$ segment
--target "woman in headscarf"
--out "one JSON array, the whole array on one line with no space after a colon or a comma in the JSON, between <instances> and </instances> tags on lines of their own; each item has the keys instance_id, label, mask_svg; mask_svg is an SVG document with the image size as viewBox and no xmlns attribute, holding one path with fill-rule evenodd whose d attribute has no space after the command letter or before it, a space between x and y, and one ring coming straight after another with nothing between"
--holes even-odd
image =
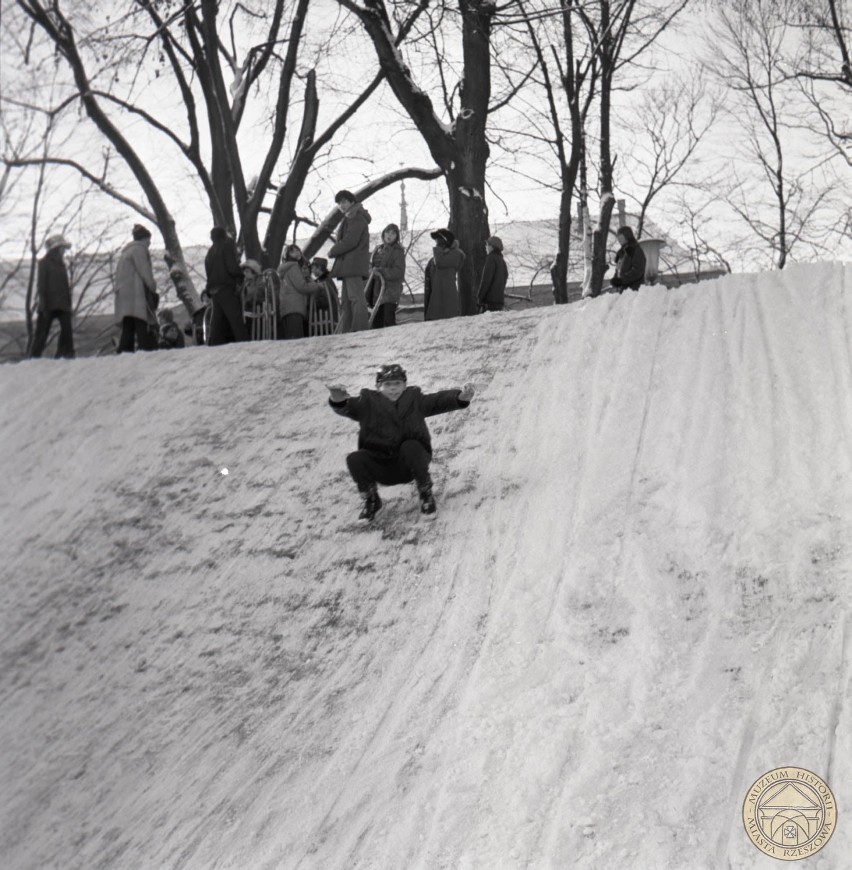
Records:
<instances>
[{"instance_id":1,"label":"woman in headscarf","mask_svg":"<svg viewBox=\"0 0 852 870\"><path fill-rule=\"evenodd\" d=\"M398 225L391 223L382 231L382 243L373 252L371 260L372 270L380 274L385 282L384 292L380 306L373 317L372 328L381 328L396 325L396 311L401 297L405 270L405 252L400 242L400 234ZM377 299L367 300L374 306ZM374 291L378 295L377 285Z\"/></svg>"},{"instance_id":2,"label":"woman in headscarf","mask_svg":"<svg viewBox=\"0 0 852 870\"><path fill-rule=\"evenodd\" d=\"M428 321L455 317L461 314L457 277L464 263L465 255L460 249L454 235L447 229L441 229L431 233L431 237L435 240L433 255L426 268L424 286L424 319Z\"/></svg>"}]
</instances>

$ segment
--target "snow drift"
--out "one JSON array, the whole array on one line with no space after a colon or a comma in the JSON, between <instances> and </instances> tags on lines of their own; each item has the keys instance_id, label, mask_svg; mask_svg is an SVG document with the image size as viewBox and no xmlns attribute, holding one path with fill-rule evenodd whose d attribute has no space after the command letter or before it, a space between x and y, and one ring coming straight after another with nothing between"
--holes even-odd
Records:
<instances>
[{"instance_id":1,"label":"snow drift","mask_svg":"<svg viewBox=\"0 0 852 870\"><path fill-rule=\"evenodd\" d=\"M749 786L760 774L784 764L809 768L830 782L839 805L839 830L808 868L839 869L852 851L852 744L850 722L850 581L852 545L852 267L829 264L727 279L672 291L653 288L557 308L400 327L380 333L62 362L36 361L0 368L2 462L2 692L0 848L8 868L765 868L777 866L746 839L739 812ZM386 508L373 528L356 523L359 504L342 460L356 442L356 427L327 408L325 383L369 386L375 365L398 360L427 391L474 381L479 391L469 410L431 419L438 517L424 522L411 487L384 490Z\"/></svg>"}]
</instances>

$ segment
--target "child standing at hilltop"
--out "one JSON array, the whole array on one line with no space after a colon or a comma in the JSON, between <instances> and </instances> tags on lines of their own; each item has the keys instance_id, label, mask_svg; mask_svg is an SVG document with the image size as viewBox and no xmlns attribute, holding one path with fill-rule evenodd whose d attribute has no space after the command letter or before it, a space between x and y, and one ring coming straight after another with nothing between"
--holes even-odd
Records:
<instances>
[{"instance_id":1,"label":"child standing at hilltop","mask_svg":"<svg viewBox=\"0 0 852 870\"><path fill-rule=\"evenodd\" d=\"M467 384L461 389L452 389L426 394L417 387L407 387L407 374L399 364L382 365L376 376L376 390L362 389L358 398L349 396L345 387L338 384L329 385L330 396L329 404L336 413L360 422L358 449L347 456L347 466L365 502L358 519L372 520L382 506L376 484L390 486L415 481L423 514L435 514L436 507L429 470L432 454L431 440L425 417L467 408L475 392L473 384Z\"/></svg>"}]
</instances>

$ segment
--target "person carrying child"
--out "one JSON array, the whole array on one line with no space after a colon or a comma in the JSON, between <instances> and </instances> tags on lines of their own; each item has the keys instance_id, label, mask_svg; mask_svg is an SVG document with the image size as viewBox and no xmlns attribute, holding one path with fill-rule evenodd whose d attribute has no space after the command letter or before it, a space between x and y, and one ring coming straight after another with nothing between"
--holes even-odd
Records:
<instances>
[{"instance_id":1,"label":"person carrying child","mask_svg":"<svg viewBox=\"0 0 852 870\"><path fill-rule=\"evenodd\" d=\"M372 520L382 506L377 484L392 486L415 481L419 495L421 514L435 514L436 507L429 470L432 454L431 440L425 417L467 408L474 395L474 386L468 383L461 389L451 389L424 394L418 386L407 386L407 374L399 364L381 365L376 375L376 390L363 389L358 397L350 397L344 385L336 384L329 385L329 404L334 411L359 423L358 449L346 457L348 469L365 502L358 519Z\"/></svg>"}]
</instances>

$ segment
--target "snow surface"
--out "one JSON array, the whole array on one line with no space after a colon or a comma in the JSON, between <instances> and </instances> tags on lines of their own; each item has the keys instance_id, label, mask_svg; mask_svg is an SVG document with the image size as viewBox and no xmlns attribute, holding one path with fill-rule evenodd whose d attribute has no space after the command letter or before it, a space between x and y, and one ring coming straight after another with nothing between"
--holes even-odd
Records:
<instances>
[{"instance_id":1,"label":"snow surface","mask_svg":"<svg viewBox=\"0 0 852 870\"><path fill-rule=\"evenodd\" d=\"M800 765L826 778L836 796L840 825L824 850L801 864L811 870L843 870L852 854L852 746L850 722L850 581L852 545L852 266L822 264L668 290L652 288L560 307L404 326L370 334L59 362L43 360L2 367L2 684L0 847L4 868L690 868L774 868L745 837L740 808L752 781L777 766ZM386 508L372 529L357 524L358 501L342 460L356 442L356 425L331 413L324 384L343 380L353 392L386 360L405 363L412 381L429 390L475 381L479 392L468 410L432 418L438 519L421 520L411 487L385 489Z\"/></svg>"}]
</instances>

